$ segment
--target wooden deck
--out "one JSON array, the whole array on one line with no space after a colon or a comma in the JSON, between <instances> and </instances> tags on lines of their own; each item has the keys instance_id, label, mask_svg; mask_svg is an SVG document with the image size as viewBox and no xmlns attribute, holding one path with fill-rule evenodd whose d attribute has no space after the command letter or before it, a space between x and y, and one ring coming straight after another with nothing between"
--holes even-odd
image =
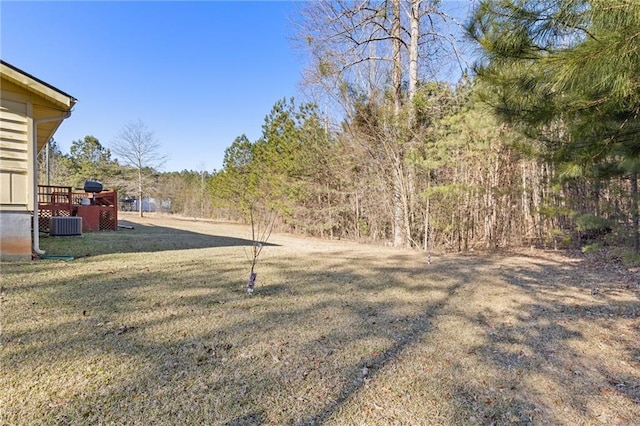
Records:
<instances>
[{"instance_id":1,"label":"wooden deck","mask_svg":"<svg viewBox=\"0 0 640 426\"><path fill-rule=\"evenodd\" d=\"M116 191L104 191L97 193L73 192L71 187L65 186L38 185L39 225L40 231L49 232L50 217L58 217L79 216L83 218L83 232L94 231L118 230L117 213L118 203Z\"/></svg>"}]
</instances>

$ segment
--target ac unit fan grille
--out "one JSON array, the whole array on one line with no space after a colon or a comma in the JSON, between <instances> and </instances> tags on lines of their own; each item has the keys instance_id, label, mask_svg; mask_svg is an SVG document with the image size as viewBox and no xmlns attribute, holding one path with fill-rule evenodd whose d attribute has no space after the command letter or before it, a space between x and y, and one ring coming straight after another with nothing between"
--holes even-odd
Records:
<instances>
[{"instance_id":1,"label":"ac unit fan grille","mask_svg":"<svg viewBox=\"0 0 640 426\"><path fill-rule=\"evenodd\" d=\"M73 236L82 235L82 217L50 217L50 236Z\"/></svg>"}]
</instances>

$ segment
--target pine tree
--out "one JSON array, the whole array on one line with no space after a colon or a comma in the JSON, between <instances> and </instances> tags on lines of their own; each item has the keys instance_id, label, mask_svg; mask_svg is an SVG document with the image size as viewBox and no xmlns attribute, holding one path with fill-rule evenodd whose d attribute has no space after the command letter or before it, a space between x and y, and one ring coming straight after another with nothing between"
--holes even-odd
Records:
<instances>
[{"instance_id":1,"label":"pine tree","mask_svg":"<svg viewBox=\"0 0 640 426\"><path fill-rule=\"evenodd\" d=\"M468 28L469 34L481 45L484 57L476 70L479 77L486 85L485 98L504 119L518 126L528 134L546 142L547 154L569 175L585 178L608 178L616 174L624 174L631 179L631 212L633 219L634 246L638 249L638 222L636 182L640 161L640 2L624 0L484 0L478 5Z\"/></svg>"}]
</instances>

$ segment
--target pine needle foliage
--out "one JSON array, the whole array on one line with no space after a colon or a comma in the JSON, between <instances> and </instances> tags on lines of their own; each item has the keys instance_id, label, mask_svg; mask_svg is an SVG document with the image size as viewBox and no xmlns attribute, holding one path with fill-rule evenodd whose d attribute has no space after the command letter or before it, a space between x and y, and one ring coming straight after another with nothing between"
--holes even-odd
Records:
<instances>
[{"instance_id":1,"label":"pine needle foliage","mask_svg":"<svg viewBox=\"0 0 640 426\"><path fill-rule=\"evenodd\" d=\"M614 177L629 177L630 207L635 250L640 249L637 180L640 163L640 2L634 0L485 0L480 2L468 24L468 34L481 46L482 58L475 70L485 88L483 98L492 105L502 119L517 126L529 135L546 142L546 158L552 160L564 178L605 180Z\"/></svg>"},{"instance_id":2,"label":"pine needle foliage","mask_svg":"<svg viewBox=\"0 0 640 426\"><path fill-rule=\"evenodd\" d=\"M611 161L613 157L637 157L640 152L638 116L640 101L640 2L626 0L488 0L480 3L468 25L468 34L481 45L483 59L476 67L477 76L487 84L484 99L494 106L503 119L522 126L530 132L544 133L550 123L561 120L568 129L563 155L570 151L574 160L593 162Z\"/></svg>"}]
</instances>

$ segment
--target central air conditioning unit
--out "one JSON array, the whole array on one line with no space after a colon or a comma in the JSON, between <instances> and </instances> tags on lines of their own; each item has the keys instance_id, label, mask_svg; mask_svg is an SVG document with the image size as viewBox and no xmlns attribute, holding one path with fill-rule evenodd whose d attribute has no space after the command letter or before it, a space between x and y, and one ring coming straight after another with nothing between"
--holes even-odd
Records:
<instances>
[{"instance_id":1,"label":"central air conditioning unit","mask_svg":"<svg viewBox=\"0 0 640 426\"><path fill-rule=\"evenodd\" d=\"M82 235L82 217L50 217L50 236L77 236Z\"/></svg>"}]
</instances>

